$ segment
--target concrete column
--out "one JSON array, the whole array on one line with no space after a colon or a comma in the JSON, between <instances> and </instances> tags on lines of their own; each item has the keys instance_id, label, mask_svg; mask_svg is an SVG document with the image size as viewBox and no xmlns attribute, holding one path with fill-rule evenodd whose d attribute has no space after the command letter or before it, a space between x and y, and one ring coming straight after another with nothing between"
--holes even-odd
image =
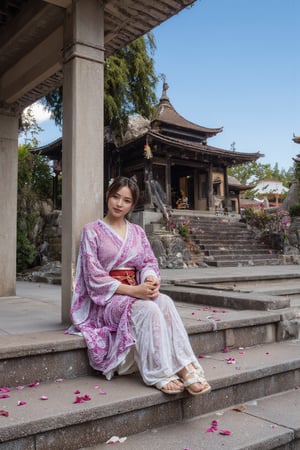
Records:
<instances>
[{"instance_id":1,"label":"concrete column","mask_svg":"<svg viewBox=\"0 0 300 450\"><path fill-rule=\"evenodd\" d=\"M103 202L103 133L104 39L104 11L102 2L98 0L76 0L66 14L64 33L64 42L63 61L64 73L63 96L63 115L62 180L63 198L62 209L63 224L62 239L62 318L63 322L69 322L69 312L76 266L79 241L82 228L85 223L95 220L102 216Z\"/></svg>"},{"instance_id":2,"label":"concrete column","mask_svg":"<svg viewBox=\"0 0 300 450\"><path fill-rule=\"evenodd\" d=\"M0 112L0 204L1 216L0 225L0 297L16 295L16 229L17 207L17 187L18 165L18 117Z\"/></svg>"}]
</instances>

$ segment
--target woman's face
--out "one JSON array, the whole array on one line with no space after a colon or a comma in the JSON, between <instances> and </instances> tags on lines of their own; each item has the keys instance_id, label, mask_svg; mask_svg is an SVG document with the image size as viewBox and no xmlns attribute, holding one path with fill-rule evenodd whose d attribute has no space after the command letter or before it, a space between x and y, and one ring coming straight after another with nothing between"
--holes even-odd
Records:
<instances>
[{"instance_id":1,"label":"woman's face","mask_svg":"<svg viewBox=\"0 0 300 450\"><path fill-rule=\"evenodd\" d=\"M108 214L116 218L123 218L129 213L133 206L133 198L130 190L126 185L117 191L108 198L107 202L108 210Z\"/></svg>"}]
</instances>

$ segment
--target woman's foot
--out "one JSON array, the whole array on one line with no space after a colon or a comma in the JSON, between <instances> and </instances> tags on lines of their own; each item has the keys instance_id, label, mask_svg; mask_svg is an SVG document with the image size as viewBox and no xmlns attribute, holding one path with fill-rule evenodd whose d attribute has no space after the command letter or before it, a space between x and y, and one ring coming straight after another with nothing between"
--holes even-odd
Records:
<instances>
[{"instance_id":1,"label":"woman's foot","mask_svg":"<svg viewBox=\"0 0 300 450\"><path fill-rule=\"evenodd\" d=\"M199 373L193 366L189 365L181 370L178 374L180 377L186 390L192 395L198 395L210 392L211 391L211 387L204 377L204 376Z\"/></svg>"},{"instance_id":2,"label":"woman's foot","mask_svg":"<svg viewBox=\"0 0 300 450\"><path fill-rule=\"evenodd\" d=\"M173 380L168 383L160 388L158 389L167 394L176 394L180 393L184 391L184 386L182 382L180 380L176 379L174 380Z\"/></svg>"}]
</instances>

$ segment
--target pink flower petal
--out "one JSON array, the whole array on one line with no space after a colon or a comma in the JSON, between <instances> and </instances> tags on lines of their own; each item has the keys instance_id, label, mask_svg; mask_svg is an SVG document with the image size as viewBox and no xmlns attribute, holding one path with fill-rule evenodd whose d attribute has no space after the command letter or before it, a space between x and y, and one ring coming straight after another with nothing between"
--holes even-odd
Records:
<instances>
[{"instance_id":1,"label":"pink flower petal","mask_svg":"<svg viewBox=\"0 0 300 450\"><path fill-rule=\"evenodd\" d=\"M222 353L228 353L229 351L229 349L228 348L224 348L222 351Z\"/></svg>"},{"instance_id":2,"label":"pink flower petal","mask_svg":"<svg viewBox=\"0 0 300 450\"><path fill-rule=\"evenodd\" d=\"M74 391L74 394L80 394L80 389L79 391L78 389Z\"/></svg>"},{"instance_id":3,"label":"pink flower petal","mask_svg":"<svg viewBox=\"0 0 300 450\"><path fill-rule=\"evenodd\" d=\"M107 393L107 392L101 389L99 391L99 395L106 395Z\"/></svg>"},{"instance_id":4,"label":"pink flower petal","mask_svg":"<svg viewBox=\"0 0 300 450\"><path fill-rule=\"evenodd\" d=\"M74 402L72 403L76 404L79 403L83 403L84 401L82 397L77 396Z\"/></svg>"},{"instance_id":5,"label":"pink flower petal","mask_svg":"<svg viewBox=\"0 0 300 450\"><path fill-rule=\"evenodd\" d=\"M41 395L40 400L48 400L48 397L46 396L42 396Z\"/></svg>"},{"instance_id":6,"label":"pink flower petal","mask_svg":"<svg viewBox=\"0 0 300 450\"><path fill-rule=\"evenodd\" d=\"M227 364L235 364L236 362L235 358L231 357L226 359Z\"/></svg>"},{"instance_id":7,"label":"pink flower petal","mask_svg":"<svg viewBox=\"0 0 300 450\"><path fill-rule=\"evenodd\" d=\"M0 410L0 415L2 415L8 417L9 413L7 410Z\"/></svg>"},{"instance_id":8,"label":"pink flower petal","mask_svg":"<svg viewBox=\"0 0 300 450\"><path fill-rule=\"evenodd\" d=\"M10 388L8 387L1 387L0 390L0 392L10 392Z\"/></svg>"},{"instance_id":9,"label":"pink flower petal","mask_svg":"<svg viewBox=\"0 0 300 450\"><path fill-rule=\"evenodd\" d=\"M82 397L84 401L88 401L92 399L91 398L90 395L86 394Z\"/></svg>"},{"instance_id":10,"label":"pink flower petal","mask_svg":"<svg viewBox=\"0 0 300 450\"><path fill-rule=\"evenodd\" d=\"M41 384L37 381L34 382L29 384L28 383L28 387L36 387L40 385Z\"/></svg>"},{"instance_id":11,"label":"pink flower petal","mask_svg":"<svg viewBox=\"0 0 300 450\"><path fill-rule=\"evenodd\" d=\"M26 405L28 403L25 401L18 401L17 405L20 406Z\"/></svg>"},{"instance_id":12,"label":"pink flower petal","mask_svg":"<svg viewBox=\"0 0 300 450\"><path fill-rule=\"evenodd\" d=\"M0 394L0 399L10 398L10 395L8 394Z\"/></svg>"},{"instance_id":13,"label":"pink flower petal","mask_svg":"<svg viewBox=\"0 0 300 450\"><path fill-rule=\"evenodd\" d=\"M221 430L220 429L219 434L224 435L231 435L232 434L230 430L224 429L225 430Z\"/></svg>"},{"instance_id":14,"label":"pink flower petal","mask_svg":"<svg viewBox=\"0 0 300 450\"><path fill-rule=\"evenodd\" d=\"M22 390L26 387L21 385L20 386L16 386L16 389L18 390Z\"/></svg>"},{"instance_id":15,"label":"pink flower petal","mask_svg":"<svg viewBox=\"0 0 300 450\"><path fill-rule=\"evenodd\" d=\"M200 359L202 359L206 358L206 356L202 354L198 355L199 360Z\"/></svg>"},{"instance_id":16,"label":"pink flower petal","mask_svg":"<svg viewBox=\"0 0 300 450\"><path fill-rule=\"evenodd\" d=\"M94 385L94 389L99 389L101 387L98 385Z\"/></svg>"}]
</instances>

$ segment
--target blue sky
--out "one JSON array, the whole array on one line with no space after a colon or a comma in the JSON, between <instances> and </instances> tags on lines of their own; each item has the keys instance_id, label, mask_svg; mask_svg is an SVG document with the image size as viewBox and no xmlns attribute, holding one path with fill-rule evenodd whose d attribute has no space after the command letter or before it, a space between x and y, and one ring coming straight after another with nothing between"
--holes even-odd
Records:
<instances>
[{"instance_id":1,"label":"blue sky","mask_svg":"<svg viewBox=\"0 0 300 450\"><path fill-rule=\"evenodd\" d=\"M287 169L293 165L292 157L300 152L300 146L292 141L293 133L300 136L300 29L299 25L300 9L300 0L197 0L193 6L186 9L153 30L157 47L154 56L156 73L164 74L169 85L168 96L177 112L192 122L211 128L224 127L223 132L210 140L208 144L229 150L233 141L238 152L255 152L259 151L266 156L258 161L273 166L277 162L280 169ZM46 131L39 136L41 146L58 137L61 133L53 124L47 121L40 124ZM157 88L158 99L162 91L162 81Z\"/></svg>"}]
</instances>

